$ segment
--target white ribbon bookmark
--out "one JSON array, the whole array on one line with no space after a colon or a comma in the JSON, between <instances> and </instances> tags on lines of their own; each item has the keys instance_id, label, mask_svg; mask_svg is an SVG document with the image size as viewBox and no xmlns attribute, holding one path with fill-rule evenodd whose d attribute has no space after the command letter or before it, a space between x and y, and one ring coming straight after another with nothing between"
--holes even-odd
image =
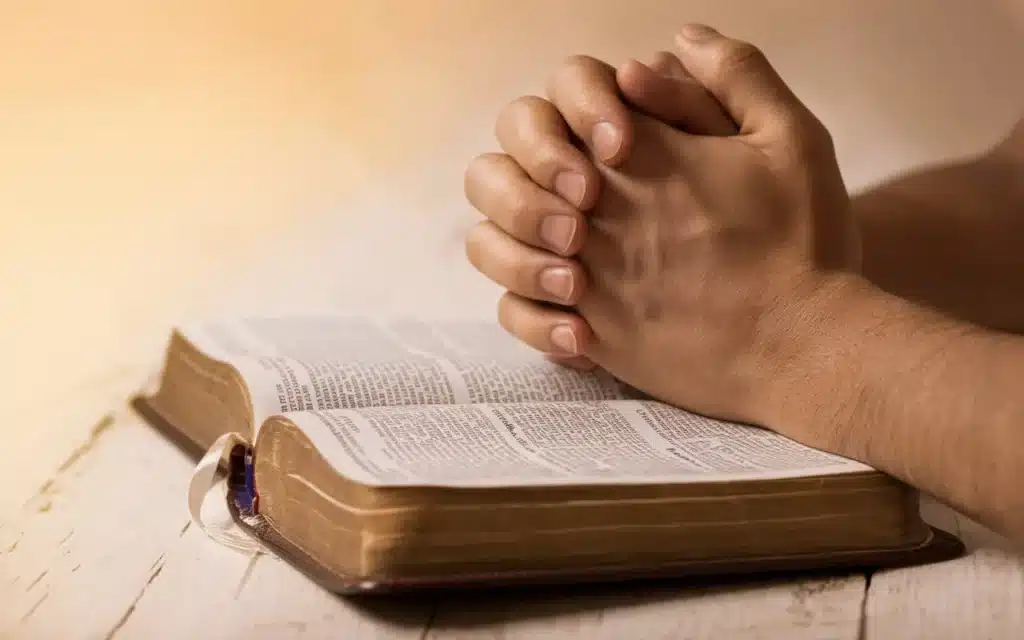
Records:
<instances>
[{"instance_id":1,"label":"white ribbon bookmark","mask_svg":"<svg viewBox=\"0 0 1024 640\"><path fill-rule=\"evenodd\" d=\"M239 444L248 446L248 442L238 433L226 433L218 438L209 448L194 470L188 489L188 506L192 522L211 538L222 545L249 554L264 552L263 546L252 536L243 531L233 519L228 509L227 482L226 478L217 478L220 464L227 462L234 447ZM203 508L207 507L206 511L217 511L215 519L207 518ZM212 493L218 498L212 502L213 510L207 499Z\"/></svg>"}]
</instances>

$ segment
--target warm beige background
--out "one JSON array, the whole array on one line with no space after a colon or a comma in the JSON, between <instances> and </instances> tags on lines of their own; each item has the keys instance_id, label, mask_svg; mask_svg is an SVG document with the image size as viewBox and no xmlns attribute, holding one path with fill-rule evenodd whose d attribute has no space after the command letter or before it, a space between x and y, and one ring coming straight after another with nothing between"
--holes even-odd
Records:
<instances>
[{"instance_id":1,"label":"warm beige background","mask_svg":"<svg viewBox=\"0 0 1024 640\"><path fill-rule=\"evenodd\" d=\"M853 188L909 165L973 151L991 142L1024 111L1024 9L1018 0L774 0L519 0L183 0L1 1L0 8L0 340L3 423L0 506L20 504L79 443L106 402L138 384L169 323L207 312L279 307L299 298L307 306L488 314L495 292L465 267L458 236L473 217L461 200L461 169L471 155L490 146L490 121L504 101L536 87L562 56L582 51L617 62L669 45L675 25L697 19L758 43L834 131L847 179ZM449 302L452 290L469 291L469 301Z\"/></svg>"}]
</instances>

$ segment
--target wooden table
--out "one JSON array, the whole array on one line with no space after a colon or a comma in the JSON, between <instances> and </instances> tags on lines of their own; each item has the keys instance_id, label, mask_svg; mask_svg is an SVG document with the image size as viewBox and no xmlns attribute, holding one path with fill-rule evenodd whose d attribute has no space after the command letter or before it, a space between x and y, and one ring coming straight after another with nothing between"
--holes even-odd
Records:
<instances>
[{"instance_id":1,"label":"wooden table","mask_svg":"<svg viewBox=\"0 0 1024 640\"><path fill-rule=\"evenodd\" d=\"M187 519L184 491L193 464L128 411L125 398L154 375L168 328L178 321L208 314L329 309L489 317L498 292L469 269L462 256L461 233L474 218L461 197L461 170L471 155L491 147L490 124L501 103L538 85L562 56L582 51L617 62L668 45L672 25L696 18L759 43L832 129L852 189L908 166L979 149L1018 117L1024 86L1015 83L1024 54L1020 2L843 0L832 3L658 0L545 2L364 0L243 3L212 0L23 3L10 0L0 22L0 308L4 425L0 469L0 638L330 637L337 638L1024 638L1024 560L977 525L929 502L928 517L966 537L972 553L951 563L875 574L696 586L616 587L537 594L518 599L492 595L363 603L333 598L274 558L250 559L209 542Z\"/></svg>"}]
</instances>

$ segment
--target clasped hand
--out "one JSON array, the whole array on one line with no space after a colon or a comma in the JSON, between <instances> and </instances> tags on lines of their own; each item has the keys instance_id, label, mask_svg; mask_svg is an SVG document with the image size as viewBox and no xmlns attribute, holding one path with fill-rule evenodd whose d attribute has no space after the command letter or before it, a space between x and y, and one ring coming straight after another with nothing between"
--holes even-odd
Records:
<instances>
[{"instance_id":1,"label":"clasped hand","mask_svg":"<svg viewBox=\"0 0 1024 640\"><path fill-rule=\"evenodd\" d=\"M822 341L850 293L859 287L859 243L829 133L787 86L758 49L696 24L681 30L674 54L660 52L648 66L633 61L616 70L592 58L572 57L550 78L547 100L527 96L510 103L498 119L496 131L503 153L478 156L466 169L467 198L486 219L469 232L466 249L472 265L507 291L499 302L499 323L519 339L571 367L599 367L660 400L711 416L754 423L786 432L785 398L829 359ZM790 433L801 440L830 449L824 433Z\"/></svg>"}]
</instances>

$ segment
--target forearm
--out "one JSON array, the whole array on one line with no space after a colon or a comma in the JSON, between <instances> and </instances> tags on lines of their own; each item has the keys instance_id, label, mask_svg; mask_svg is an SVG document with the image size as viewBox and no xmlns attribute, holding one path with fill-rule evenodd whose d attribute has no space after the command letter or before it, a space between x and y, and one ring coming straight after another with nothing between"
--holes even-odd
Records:
<instances>
[{"instance_id":1,"label":"forearm","mask_svg":"<svg viewBox=\"0 0 1024 640\"><path fill-rule=\"evenodd\" d=\"M993 331L943 316L878 289L857 278L827 305L828 318L803 365L804 379L790 386L786 409L777 416L780 429L798 429L805 433L823 430L820 445L884 471L937 498L1024 545L1024 341L1024 337Z\"/></svg>"},{"instance_id":2,"label":"forearm","mask_svg":"<svg viewBox=\"0 0 1024 640\"><path fill-rule=\"evenodd\" d=\"M863 234L865 275L881 288L972 322L1007 331L1024 332L1024 250L1020 244L1024 234L1024 160L1001 150L968 161L923 169L892 180L854 197L853 206Z\"/></svg>"}]
</instances>

